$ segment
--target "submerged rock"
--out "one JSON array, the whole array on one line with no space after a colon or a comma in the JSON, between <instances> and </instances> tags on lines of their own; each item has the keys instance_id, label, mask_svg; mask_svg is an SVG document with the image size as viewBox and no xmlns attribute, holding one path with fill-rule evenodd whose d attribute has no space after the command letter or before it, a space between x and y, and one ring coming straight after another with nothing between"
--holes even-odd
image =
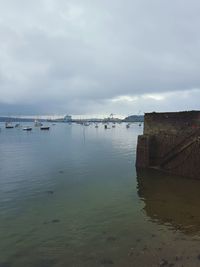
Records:
<instances>
[{"instance_id":1,"label":"submerged rock","mask_svg":"<svg viewBox=\"0 0 200 267\"><path fill-rule=\"evenodd\" d=\"M61 221L58 219L54 219L50 222L55 223L59 223Z\"/></svg>"},{"instance_id":2,"label":"submerged rock","mask_svg":"<svg viewBox=\"0 0 200 267\"><path fill-rule=\"evenodd\" d=\"M103 265L107 265L105 264L109 265L107 264L111 265L115 263L110 259L103 259L99 262Z\"/></svg>"},{"instance_id":3,"label":"submerged rock","mask_svg":"<svg viewBox=\"0 0 200 267\"><path fill-rule=\"evenodd\" d=\"M46 194L52 195L50 194L54 194L54 191L50 190L46 191L48 193Z\"/></svg>"}]
</instances>

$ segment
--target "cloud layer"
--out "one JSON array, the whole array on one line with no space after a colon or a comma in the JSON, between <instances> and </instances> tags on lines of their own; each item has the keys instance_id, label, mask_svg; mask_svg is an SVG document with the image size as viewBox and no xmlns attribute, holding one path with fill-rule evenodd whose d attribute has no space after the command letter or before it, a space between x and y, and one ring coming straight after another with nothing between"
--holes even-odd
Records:
<instances>
[{"instance_id":1,"label":"cloud layer","mask_svg":"<svg viewBox=\"0 0 200 267\"><path fill-rule=\"evenodd\" d=\"M107 0L43 0L39 1L21 0L0 0L0 114L42 114L65 113L75 114L110 113L130 114L149 111L180 110L199 109L197 99L200 95L200 78L199 74L200 64L200 37L199 33L200 19L199 13L200 7L200 2L196 0L187 1L183 0L174 0L173 2L156 0Z\"/></svg>"}]
</instances>

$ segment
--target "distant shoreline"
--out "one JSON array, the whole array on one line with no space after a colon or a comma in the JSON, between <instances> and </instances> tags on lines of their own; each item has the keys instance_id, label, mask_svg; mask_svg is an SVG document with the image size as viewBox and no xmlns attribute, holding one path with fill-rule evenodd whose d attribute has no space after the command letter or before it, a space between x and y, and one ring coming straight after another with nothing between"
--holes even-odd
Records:
<instances>
[{"instance_id":1,"label":"distant shoreline","mask_svg":"<svg viewBox=\"0 0 200 267\"><path fill-rule=\"evenodd\" d=\"M96 123L101 122L139 122L143 122L144 120L144 116L142 115L132 115L123 119L115 118L109 118L99 119L95 118L85 119L73 119L69 121L66 121L62 119L39 119L37 118L38 121L44 122L44 121L52 123L68 123L72 122L76 123L85 122L92 122ZM36 118L28 118L10 117L9 116L5 117L1 116L0 118L0 122L34 122Z\"/></svg>"}]
</instances>

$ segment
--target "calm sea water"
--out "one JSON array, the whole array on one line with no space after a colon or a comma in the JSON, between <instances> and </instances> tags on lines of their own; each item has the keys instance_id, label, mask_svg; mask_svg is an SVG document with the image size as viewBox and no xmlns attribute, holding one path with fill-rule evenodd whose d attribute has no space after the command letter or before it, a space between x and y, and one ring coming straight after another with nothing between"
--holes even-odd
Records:
<instances>
[{"instance_id":1,"label":"calm sea water","mask_svg":"<svg viewBox=\"0 0 200 267\"><path fill-rule=\"evenodd\" d=\"M106 131L101 123L97 129L93 125L86 127L75 124L58 124L51 127L50 131L41 131L35 127L32 132L25 132L20 129L6 129L1 124L0 141L0 267L75 267L118 266L122 267L131 266L141 267L158 266L200 266L200 181L185 179L171 176L153 171L135 173L135 162L137 137L143 130L136 122L128 130L123 123Z\"/></svg>"}]
</instances>

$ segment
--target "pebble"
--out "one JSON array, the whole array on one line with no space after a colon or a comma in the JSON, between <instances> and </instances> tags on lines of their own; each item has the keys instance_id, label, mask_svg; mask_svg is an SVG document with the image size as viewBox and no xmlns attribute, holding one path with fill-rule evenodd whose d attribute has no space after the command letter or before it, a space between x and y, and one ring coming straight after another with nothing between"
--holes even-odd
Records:
<instances>
[{"instance_id":1,"label":"pebble","mask_svg":"<svg viewBox=\"0 0 200 267\"><path fill-rule=\"evenodd\" d=\"M131 248L131 250L128 254L128 256L132 256L134 253L134 248Z\"/></svg>"}]
</instances>

